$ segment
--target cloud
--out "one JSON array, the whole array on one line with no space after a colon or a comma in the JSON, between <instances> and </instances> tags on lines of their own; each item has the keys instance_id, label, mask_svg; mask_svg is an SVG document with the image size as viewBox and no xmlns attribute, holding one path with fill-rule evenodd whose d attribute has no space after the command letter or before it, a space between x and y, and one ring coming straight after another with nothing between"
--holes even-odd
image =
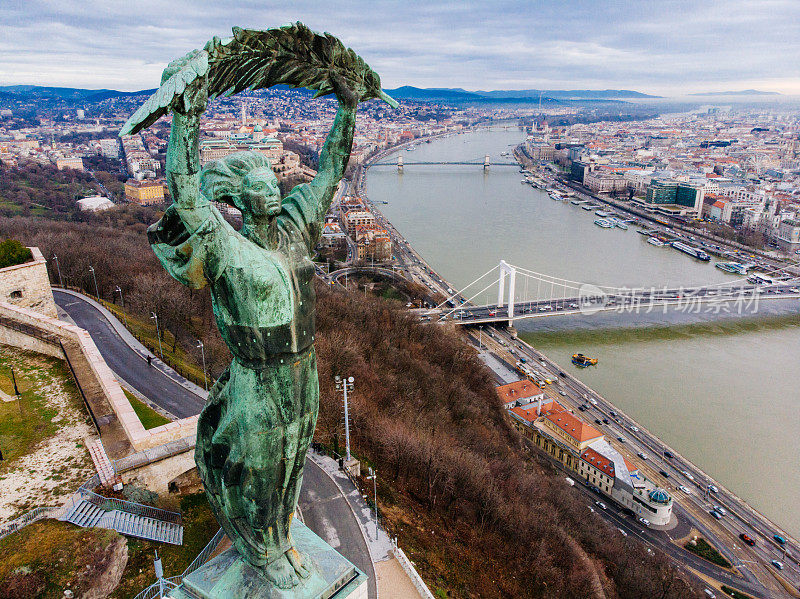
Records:
<instances>
[{"instance_id":1,"label":"cloud","mask_svg":"<svg viewBox=\"0 0 800 599\"><path fill-rule=\"evenodd\" d=\"M735 89L754 81L781 91L800 93L800 64L795 59L800 49L800 2L779 0L733 0L702 2L678 0L600 1L508 0L472 2L358 0L349 2L218 0L212 3L187 0L5 0L0 6L0 56L0 84L33 84L132 90L156 86L165 63L204 43L213 35L227 36L232 25L266 28L300 19L315 30L329 30L359 52L382 77L385 86L462 87L467 89L520 88L630 88L664 94L716 89Z\"/></svg>"}]
</instances>

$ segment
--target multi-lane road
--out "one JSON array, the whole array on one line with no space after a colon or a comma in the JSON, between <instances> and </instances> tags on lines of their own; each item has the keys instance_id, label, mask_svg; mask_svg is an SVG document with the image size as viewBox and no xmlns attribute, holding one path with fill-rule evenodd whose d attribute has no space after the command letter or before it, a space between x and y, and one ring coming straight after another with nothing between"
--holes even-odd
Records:
<instances>
[{"instance_id":1,"label":"multi-lane road","mask_svg":"<svg viewBox=\"0 0 800 599\"><path fill-rule=\"evenodd\" d=\"M728 572L701 560L702 568L698 564L698 558L674 544L669 534L641 527L634 519L626 517L609 502L609 509L602 514L630 534L664 550L675 560L723 583L739 588L759 597L787 597L775 575L779 575L796 588L800 581L796 546L786 547L788 556L772 536L777 533L784 535L768 521L674 450L667 447L654 435L539 352L516 338L507 330L490 328L474 338L480 338L486 349L513 371L521 358L526 360L526 367L537 375L538 380L552 380L552 384L545 384L548 394L573 411L580 412L583 419L600 429L625 457L638 465L650 479L669 489L675 501L675 512L679 519L697 530L737 567L743 578L735 577ZM710 513L716 505L722 507L728 512L720 521L713 518ZM756 541L756 547L748 547L738 538L743 532ZM778 572L771 563L772 559L784 563L784 571ZM709 485L713 485L717 492L709 491Z\"/></svg>"}]
</instances>

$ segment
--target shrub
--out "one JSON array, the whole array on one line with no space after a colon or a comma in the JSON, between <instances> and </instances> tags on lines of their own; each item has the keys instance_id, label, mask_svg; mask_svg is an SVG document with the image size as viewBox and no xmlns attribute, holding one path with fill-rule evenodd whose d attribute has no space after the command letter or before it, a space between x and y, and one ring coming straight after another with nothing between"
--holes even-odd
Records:
<instances>
[{"instance_id":1,"label":"shrub","mask_svg":"<svg viewBox=\"0 0 800 599\"><path fill-rule=\"evenodd\" d=\"M7 239L0 243L0 268L22 264L31 260L32 256L31 250L23 245L18 241L14 239Z\"/></svg>"}]
</instances>

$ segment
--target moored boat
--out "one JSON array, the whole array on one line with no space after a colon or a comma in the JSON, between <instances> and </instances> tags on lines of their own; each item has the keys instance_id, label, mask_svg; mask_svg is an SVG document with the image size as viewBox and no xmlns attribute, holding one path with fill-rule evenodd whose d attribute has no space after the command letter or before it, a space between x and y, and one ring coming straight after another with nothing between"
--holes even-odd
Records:
<instances>
[{"instance_id":1,"label":"moored boat","mask_svg":"<svg viewBox=\"0 0 800 599\"><path fill-rule=\"evenodd\" d=\"M594 224L602 228L613 228L614 224L610 221L605 219L595 219Z\"/></svg>"},{"instance_id":2,"label":"moored boat","mask_svg":"<svg viewBox=\"0 0 800 599\"><path fill-rule=\"evenodd\" d=\"M662 247L667 244L661 240L655 237L651 237L648 239L648 243L657 247Z\"/></svg>"}]
</instances>

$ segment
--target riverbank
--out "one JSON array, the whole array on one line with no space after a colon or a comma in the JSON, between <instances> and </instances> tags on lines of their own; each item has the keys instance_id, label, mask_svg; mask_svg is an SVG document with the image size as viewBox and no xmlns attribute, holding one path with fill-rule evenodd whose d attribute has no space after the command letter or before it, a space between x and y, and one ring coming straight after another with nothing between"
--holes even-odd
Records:
<instances>
[{"instance_id":1,"label":"riverbank","mask_svg":"<svg viewBox=\"0 0 800 599\"><path fill-rule=\"evenodd\" d=\"M800 332L785 321L776 327L786 335L769 336L772 326L757 323L736 334L722 332L715 343L703 350L704 340L681 334L662 350L621 338L617 345L602 350L599 368L577 375L591 377L586 382L693 461L796 536L800 528L781 506L793 504L800 467L788 457L800 454L792 411L797 402L800 378L795 367L775 361L775 356L796 356ZM370 168L367 186L371 199L390 202L380 209L432 268L460 287L496 265L500 259L534 270L588 283L636 286L658 284L692 285L732 280L727 274L675 252L652 246L633 231L601 230L576 206L550 200L543 192L521 184L517 172L479 172L468 167L408 167L402 176L390 167ZM418 149L420 159L459 160L486 153L497 154L519 143L519 134L485 132L443 140ZM559 363L569 364L569 354L594 347L579 331L560 331L548 339L568 334L561 346L536 344ZM741 377L746 366L750 384L745 393L728 392L727 397L717 398L715 389L727 389ZM692 369L681 372L679 359L685 354L692 355ZM707 455L730 465L730 470L719 469L707 459ZM727 436L717 436L717 421L724 421ZM785 380L789 388L776 385L776 379ZM668 335L669 328L651 333ZM601 372L608 381L599 385Z\"/></svg>"}]
</instances>

